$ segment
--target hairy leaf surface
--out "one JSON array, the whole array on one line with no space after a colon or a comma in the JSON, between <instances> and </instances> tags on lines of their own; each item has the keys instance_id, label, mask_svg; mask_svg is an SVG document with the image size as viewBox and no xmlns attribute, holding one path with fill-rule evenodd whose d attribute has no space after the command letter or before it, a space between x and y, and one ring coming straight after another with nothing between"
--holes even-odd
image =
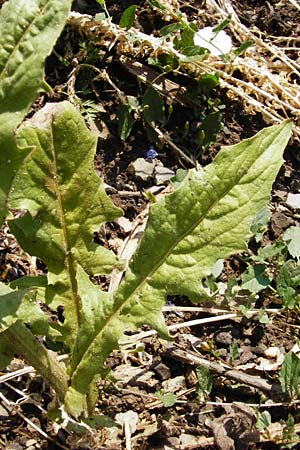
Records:
<instances>
[{"instance_id":1,"label":"hairy leaf surface","mask_svg":"<svg viewBox=\"0 0 300 450\"><path fill-rule=\"evenodd\" d=\"M21 319L29 325L30 325L35 334L46 334L49 326L46 318L45 317L36 301L36 293L32 290L23 290L15 291L9 288L6 284L0 283L0 333L6 330L18 320Z\"/></svg>"},{"instance_id":2,"label":"hairy leaf surface","mask_svg":"<svg viewBox=\"0 0 300 450\"><path fill-rule=\"evenodd\" d=\"M147 323L166 337L167 333L161 309L168 294L182 294L197 302L201 301L203 292L201 282L204 277L209 275L217 260L225 258L246 248L246 240L250 235L250 227L253 219L262 206L268 202L272 184L282 163L282 154L291 133L291 123L285 123L265 129L252 138L220 151L213 163L200 171L191 170L176 191L152 205L146 231L138 249L130 264L123 282L114 294L98 294L87 279L82 279L82 274L79 274L81 296L91 317L87 321L90 325L90 331L86 324L83 337L77 341L71 385L66 399L69 405L76 404L78 414L84 403L83 398L96 373L100 373L109 352L116 347L118 341L125 329L134 329L143 323Z\"/></svg>"},{"instance_id":3,"label":"hairy leaf surface","mask_svg":"<svg viewBox=\"0 0 300 450\"><path fill-rule=\"evenodd\" d=\"M22 121L29 108L40 92L49 88L43 80L44 64L45 59L50 52L61 32L66 21L72 0L14 0L4 4L0 11L0 227L7 214L7 198L14 175L27 153L25 149L21 150L16 147L14 140L14 131Z\"/></svg>"},{"instance_id":4,"label":"hairy leaf surface","mask_svg":"<svg viewBox=\"0 0 300 450\"><path fill-rule=\"evenodd\" d=\"M16 175L10 198L10 206L27 212L23 217L10 222L11 229L24 249L31 254L39 257L48 265L48 285L46 289L46 301L53 308L64 307L65 326L70 343L74 339L80 320L80 302L77 291L76 273L78 262L90 274L107 273L118 265L115 255L104 248L93 243L93 234L103 222L114 219L120 215L121 211L115 207L105 193L102 183L94 171L93 163L96 147L96 139L87 128L81 116L69 102L48 104L21 127L17 135L17 140L21 147L32 147L32 151L26 158L22 167Z\"/></svg>"}]
</instances>

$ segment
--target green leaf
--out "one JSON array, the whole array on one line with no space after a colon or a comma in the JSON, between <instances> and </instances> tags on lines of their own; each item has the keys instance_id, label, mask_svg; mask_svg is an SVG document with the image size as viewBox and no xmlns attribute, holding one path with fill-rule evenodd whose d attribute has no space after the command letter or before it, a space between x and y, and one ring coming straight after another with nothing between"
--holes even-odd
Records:
<instances>
[{"instance_id":1,"label":"green leaf","mask_svg":"<svg viewBox=\"0 0 300 450\"><path fill-rule=\"evenodd\" d=\"M202 122L199 129L200 141L201 146L205 149L209 149L207 148L216 141L216 137L221 129L221 119L222 115L219 111L215 112L208 113Z\"/></svg>"},{"instance_id":2,"label":"green leaf","mask_svg":"<svg viewBox=\"0 0 300 450\"><path fill-rule=\"evenodd\" d=\"M274 258L275 256L279 257L284 255L286 249L286 245L281 241L277 241L273 244L269 245L268 246L259 248L257 255L251 256L251 260L261 262L267 261L266 260Z\"/></svg>"},{"instance_id":3,"label":"green leaf","mask_svg":"<svg viewBox=\"0 0 300 450\"><path fill-rule=\"evenodd\" d=\"M269 210L267 206L265 204L258 212L253 221L251 225L251 233L254 235L256 242L259 242L262 238L266 230L267 230L271 215Z\"/></svg>"},{"instance_id":4,"label":"green leaf","mask_svg":"<svg viewBox=\"0 0 300 450\"><path fill-rule=\"evenodd\" d=\"M230 355L233 361L236 360L239 356L239 346L237 341L236 340L232 340L234 341L230 344Z\"/></svg>"},{"instance_id":5,"label":"green leaf","mask_svg":"<svg viewBox=\"0 0 300 450\"><path fill-rule=\"evenodd\" d=\"M7 331L2 331L4 332L0 332L0 369L1 371L7 367L10 363L14 356L15 351L13 347L8 343L6 338L5 337L5 333L6 335Z\"/></svg>"},{"instance_id":6,"label":"green leaf","mask_svg":"<svg viewBox=\"0 0 300 450\"><path fill-rule=\"evenodd\" d=\"M164 4L156 0L148 0L148 3L152 6L161 10L165 10L167 9L165 5L164 7Z\"/></svg>"},{"instance_id":7,"label":"green leaf","mask_svg":"<svg viewBox=\"0 0 300 450\"><path fill-rule=\"evenodd\" d=\"M37 297L37 300L42 302L45 303L45 290L47 286L47 277L45 276L23 276L23 277L16 279L9 283L10 288L15 289L21 290L28 289L35 289Z\"/></svg>"},{"instance_id":8,"label":"green leaf","mask_svg":"<svg viewBox=\"0 0 300 450\"><path fill-rule=\"evenodd\" d=\"M271 127L262 131L252 138L230 147L225 148L218 153L213 163L200 171L190 170L176 191L152 205L145 233L136 253L131 262L122 283L115 293L102 293L92 285L85 274L79 270L77 276L78 292L90 318L83 322L84 327L75 347L76 351L73 362L71 384L66 399L68 408L76 407L76 415L80 414L89 385L99 373L103 372L103 368L106 357L116 346L125 331L135 329L145 323L160 332L162 337L168 338L168 332L164 322L162 310L167 294L179 294L186 295L192 300L198 302L203 298L203 289L200 281L209 275L216 262L246 248L246 240L249 236L251 223L258 210L267 203L273 181L282 163L282 154L291 133L291 122L285 122L280 125Z\"/></svg>"},{"instance_id":9,"label":"green leaf","mask_svg":"<svg viewBox=\"0 0 300 450\"><path fill-rule=\"evenodd\" d=\"M0 227L7 215L7 199L15 173L28 153L28 149L18 149L15 144L14 137L14 131L22 121L33 102L41 91L50 90L43 79L44 63L62 30L70 10L71 0L16 0L5 2L0 11L0 150Z\"/></svg>"},{"instance_id":10,"label":"green leaf","mask_svg":"<svg viewBox=\"0 0 300 450\"><path fill-rule=\"evenodd\" d=\"M269 318L267 314L264 310L260 310L258 316L258 321L262 324L268 324L270 322Z\"/></svg>"},{"instance_id":11,"label":"green leaf","mask_svg":"<svg viewBox=\"0 0 300 450\"><path fill-rule=\"evenodd\" d=\"M184 25L181 23L174 23L167 25L161 28L159 32L161 36L167 36L173 33L182 29Z\"/></svg>"},{"instance_id":12,"label":"green leaf","mask_svg":"<svg viewBox=\"0 0 300 450\"><path fill-rule=\"evenodd\" d=\"M171 407L178 401L177 397L174 393L170 393L156 392L155 395L164 405L166 408Z\"/></svg>"},{"instance_id":13,"label":"green leaf","mask_svg":"<svg viewBox=\"0 0 300 450\"><path fill-rule=\"evenodd\" d=\"M248 40L241 44L238 48L234 50L234 54L238 56L245 52L247 49L255 44L255 41L253 40Z\"/></svg>"},{"instance_id":14,"label":"green leaf","mask_svg":"<svg viewBox=\"0 0 300 450\"><path fill-rule=\"evenodd\" d=\"M258 412L258 416L256 424L257 429L260 431L262 431L268 427L272 422L271 414L267 411L263 411L262 413Z\"/></svg>"},{"instance_id":15,"label":"green leaf","mask_svg":"<svg viewBox=\"0 0 300 450\"><path fill-rule=\"evenodd\" d=\"M291 256L295 258L300 259L300 227L293 226L288 228L285 232L283 236L283 240L288 243L287 244L288 250Z\"/></svg>"},{"instance_id":16,"label":"green leaf","mask_svg":"<svg viewBox=\"0 0 300 450\"><path fill-rule=\"evenodd\" d=\"M247 290L253 293L256 293L267 287L271 282L270 278L264 274L266 268L264 264L258 264L251 266L243 273L242 278L242 283L241 288Z\"/></svg>"},{"instance_id":17,"label":"green leaf","mask_svg":"<svg viewBox=\"0 0 300 450\"><path fill-rule=\"evenodd\" d=\"M211 95L213 89L219 85L219 76L216 72L216 74L203 74L200 79L199 81L200 93L201 91L204 95L209 96Z\"/></svg>"},{"instance_id":18,"label":"green leaf","mask_svg":"<svg viewBox=\"0 0 300 450\"><path fill-rule=\"evenodd\" d=\"M300 375L300 358L291 350L285 357L282 365L279 372L279 379L281 386L283 392L288 394L291 399L297 397L299 393Z\"/></svg>"},{"instance_id":19,"label":"green leaf","mask_svg":"<svg viewBox=\"0 0 300 450\"><path fill-rule=\"evenodd\" d=\"M158 55L156 56L158 57L149 57L148 60L148 64L153 65L159 67L165 71L165 72L177 69L179 65L178 58L177 56L170 54L166 53L162 53Z\"/></svg>"},{"instance_id":20,"label":"green leaf","mask_svg":"<svg viewBox=\"0 0 300 450\"><path fill-rule=\"evenodd\" d=\"M217 34L218 33L222 30L228 26L231 21L231 15L229 15L226 19L221 22L220 24L213 28L213 32Z\"/></svg>"},{"instance_id":21,"label":"green leaf","mask_svg":"<svg viewBox=\"0 0 300 450\"><path fill-rule=\"evenodd\" d=\"M181 50L184 52L186 48L197 47L199 47L194 45L194 37L195 31L189 28L185 28L182 32L180 38L175 37L174 41L174 45L177 50Z\"/></svg>"},{"instance_id":22,"label":"green leaf","mask_svg":"<svg viewBox=\"0 0 300 450\"><path fill-rule=\"evenodd\" d=\"M121 28L125 28L127 30L133 25L135 18L135 14L137 7L137 5L132 5L128 7L123 13L120 20L119 25Z\"/></svg>"},{"instance_id":23,"label":"green leaf","mask_svg":"<svg viewBox=\"0 0 300 450\"><path fill-rule=\"evenodd\" d=\"M118 109L118 133L120 137L122 140L126 140L130 134L133 126L135 122L135 120L131 112L131 108L130 105L120 105Z\"/></svg>"},{"instance_id":24,"label":"green leaf","mask_svg":"<svg viewBox=\"0 0 300 450\"><path fill-rule=\"evenodd\" d=\"M116 426L116 422L115 422L109 417L105 415L94 415L87 418L83 418L82 421L90 427L96 429L97 429L105 427L107 428ZM86 433L86 428L85 431Z\"/></svg>"},{"instance_id":25,"label":"green leaf","mask_svg":"<svg viewBox=\"0 0 300 450\"><path fill-rule=\"evenodd\" d=\"M164 125L165 122L165 118L164 105L162 100L160 96L156 90L151 86L149 86L146 91L142 99L143 110L143 114L147 123L151 125L157 121Z\"/></svg>"},{"instance_id":26,"label":"green leaf","mask_svg":"<svg viewBox=\"0 0 300 450\"><path fill-rule=\"evenodd\" d=\"M276 285L278 294L282 297L283 302L283 306L287 308L292 309L300 303L300 297L299 293L300 289L300 265L297 265L293 260L289 260L284 263L279 272L277 278L277 283Z\"/></svg>"},{"instance_id":27,"label":"green leaf","mask_svg":"<svg viewBox=\"0 0 300 450\"><path fill-rule=\"evenodd\" d=\"M0 282L0 333L6 330L17 321L20 319L30 326L35 334L43 335L47 334L49 325L45 316L40 307L36 301L36 294L34 290L24 290L14 291L6 285Z\"/></svg>"},{"instance_id":28,"label":"green leaf","mask_svg":"<svg viewBox=\"0 0 300 450\"><path fill-rule=\"evenodd\" d=\"M10 222L10 228L24 249L32 255L39 256L48 266L48 285L46 289L46 301L51 308L55 309L63 305L65 321L63 327L67 331L69 345L73 342L80 320L80 304L77 293L76 274L78 262L90 274L108 273L118 264L115 255L104 248L93 243L93 234L106 220L112 220L120 215L120 210L115 207L105 193L103 182L98 179L93 167L93 163L96 146L96 138L91 134L77 110L68 102L47 105L21 127L17 135L17 139L20 146L33 148L16 175L10 197L10 207L28 212L22 217Z\"/></svg>"},{"instance_id":29,"label":"green leaf","mask_svg":"<svg viewBox=\"0 0 300 450\"><path fill-rule=\"evenodd\" d=\"M209 369L208 368L200 366L196 368L196 373L198 381L197 389L197 393L200 401L204 401L208 398L207 397L211 392L213 384L213 380Z\"/></svg>"}]
</instances>

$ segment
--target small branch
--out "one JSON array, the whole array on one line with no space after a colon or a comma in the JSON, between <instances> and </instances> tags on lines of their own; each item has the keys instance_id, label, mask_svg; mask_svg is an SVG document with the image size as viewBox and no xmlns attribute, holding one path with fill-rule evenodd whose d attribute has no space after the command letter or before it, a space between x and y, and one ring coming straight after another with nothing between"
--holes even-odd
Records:
<instances>
[{"instance_id":1,"label":"small branch","mask_svg":"<svg viewBox=\"0 0 300 450\"><path fill-rule=\"evenodd\" d=\"M24 415L19 409L16 405L11 402L1 393L0 392L0 397L1 401L10 411L12 410L17 414L29 425L42 436L48 440L49 441L53 443L58 447L64 450L69 450L69 447L67 447L61 444L54 439L46 433L39 427Z\"/></svg>"},{"instance_id":2,"label":"small branch","mask_svg":"<svg viewBox=\"0 0 300 450\"><path fill-rule=\"evenodd\" d=\"M197 353L185 350L183 350L175 345L163 342L163 346L167 354L177 360L189 365L206 367L207 368L221 376L224 376L237 382L245 384L253 387L271 396L273 389L273 385L262 379L256 376L250 375L246 373L233 369L229 369L215 362L210 361L198 355Z\"/></svg>"}]
</instances>

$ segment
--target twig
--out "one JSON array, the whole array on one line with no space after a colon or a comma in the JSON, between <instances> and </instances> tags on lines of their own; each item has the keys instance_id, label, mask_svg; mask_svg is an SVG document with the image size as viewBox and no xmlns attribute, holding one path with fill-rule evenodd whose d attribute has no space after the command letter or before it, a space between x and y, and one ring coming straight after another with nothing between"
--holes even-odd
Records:
<instances>
[{"instance_id":1,"label":"twig","mask_svg":"<svg viewBox=\"0 0 300 450\"><path fill-rule=\"evenodd\" d=\"M48 440L49 441L53 443L58 447L64 450L69 450L69 447L67 447L59 443L40 428L29 419L17 408L15 404L11 402L0 392L0 398L4 405L8 407L9 410L12 410L17 414L29 425L42 436Z\"/></svg>"},{"instance_id":2,"label":"twig","mask_svg":"<svg viewBox=\"0 0 300 450\"><path fill-rule=\"evenodd\" d=\"M294 0L289 0L292 5L297 9L300 10L300 5Z\"/></svg>"},{"instance_id":3,"label":"twig","mask_svg":"<svg viewBox=\"0 0 300 450\"><path fill-rule=\"evenodd\" d=\"M31 366L27 366L25 367L17 370L0 376L0 384L2 383L21 376L26 375L24 374L34 373L36 372L34 368ZM69 359L69 355L60 355L56 357L58 361L63 361Z\"/></svg>"},{"instance_id":4,"label":"twig","mask_svg":"<svg viewBox=\"0 0 300 450\"><path fill-rule=\"evenodd\" d=\"M234 369L229 369L215 362L210 361L200 356L196 353L188 350L184 350L173 344L163 342L163 346L166 353L170 356L186 364L205 367L218 374L225 377L233 380L253 387L258 389L266 394L271 395L273 388L273 386L263 379L259 378L259 377L247 374Z\"/></svg>"},{"instance_id":5,"label":"twig","mask_svg":"<svg viewBox=\"0 0 300 450\"><path fill-rule=\"evenodd\" d=\"M241 314L237 313L228 313L230 314L225 314L214 317L199 319L189 321L175 324L171 325L167 327L169 331L173 331L173 330L182 328L187 327L199 325L226 320L229 320L234 318L241 317ZM126 340L122 341L122 345L130 345L139 341L145 338L158 334L157 330L151 330L146 332L142 332L131 336L126 336Z\"/></svg>"}]
</instances>

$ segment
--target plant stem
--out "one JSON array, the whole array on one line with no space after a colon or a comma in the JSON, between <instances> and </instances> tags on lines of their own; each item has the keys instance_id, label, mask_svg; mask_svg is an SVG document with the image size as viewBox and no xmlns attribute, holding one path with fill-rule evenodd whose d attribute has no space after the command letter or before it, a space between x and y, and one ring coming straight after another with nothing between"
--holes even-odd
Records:
<instances>
[{"instance_id":1,"label":"plant stem","mask_svg":"<svg viewBox=\"0 0 300 450\"><path fill-rule=\"evenodd\" d=\"M63 402L68 388L68 377L65 370L63 368L52 353L45 348L33 335L30 330L26 327L22 321L18 320L3 333L4 338L11 347L31 365L32 365L41 376L48 381L56 392L60 401Z\"/></svg>"}]
</instances>

